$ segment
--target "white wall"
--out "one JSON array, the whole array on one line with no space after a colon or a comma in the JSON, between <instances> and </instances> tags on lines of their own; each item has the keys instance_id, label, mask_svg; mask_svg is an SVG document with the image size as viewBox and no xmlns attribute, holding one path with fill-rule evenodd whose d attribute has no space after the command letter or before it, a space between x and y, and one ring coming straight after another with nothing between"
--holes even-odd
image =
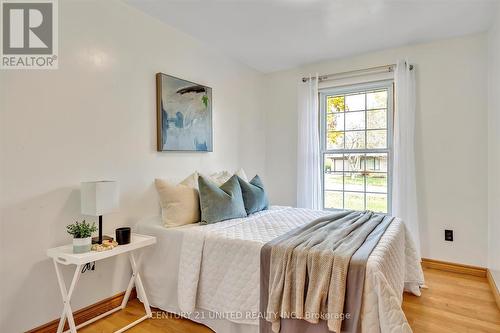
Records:
<instances>
[{"instance_id":1,"label":"white wall","mask_svg":"<svg viewBox=\"0 0 500 333\"><path fill-rule=\"evenodd\" d=\"M178 181L194 170L209 171L245 167L249 175L256 173L263 175L273 204L295 204L296 197L297 83L301 76L312 73L326 74L393 63L406 55L416 65L419 100L417 122L417 163L423 255L427 257L500 269L498 239L500 228L495 208L500 204L498 169L500 165L500 107L496 96L500 95L500 31L499 23L490 35L490 65L496 69L489 78L489 107L486 63L488 47L486 35L478 35L383 51L346 59L319 63L264 76L220 54L190 37L119 2L118 1L60 1L60 69L53 71L0 71L0 223L0 285L1 313L0 332L23 331L56 318L62 309L52 264L44 254L46 248L70 242L63 227L79 218L79 181L109 178L119 180L121 188L121 212L104 217L104 231L111 234L117 226L132 225L140 218L159 213L152 181L158 175ZM214 95L214 153L156 153L155 85L154 74L160 71L212 86ZM74 297L73 309L77 309L124 290L128 268L125 261L120 259L97 263L97 271L84 274ZM444 228L455 229L455 241L451 243L443 241ZM488 216L490 235L490 255L488 261ZM64 271L68 280L71 273L69 267ZM491 186L487 185L487 171Z\"/></svg>"},{"instance_id":2,"label":"white wall","mask_svg":"<svg viewBox=\"0 0 500 333\"><path fill-rule=\"evenodd\" d=\"M157 214L159 210L152 181L160 175L178 181L195 170L208 172L223 169L234 170L243 165L249 175L264 173L265 155L262 150L266 141L260 96L263 79L261 74L223 56L185 34L175 30L120 2L110 1L59 1L60 69L52 71L0 71L1 215L1 332L21 332L59 317L62 306L52 263L45 255L45 249L71 242L70 236L65 233L65 226L80 218L79 183L84 180L117 179L121 188L121 211L104 217L104 231L111 234L117 226L132 225L140 218ZM213 87L214 153L156 153L155 73L160 71ZM73 309L77 309L120 292L126 288L128 268L124 259L96 263L96 272L85 273L74 296ZM72 272L67 268L65 273L67 280Z\"/></svg>"},{"instance_id":3,"label":"white wall","mask_svg":"<svg viewBox=\"0 0 500 333\"><path fill-rule=\"evenodd\" d=\"M492 272L495 279L496 283L500 288L500 216L498 210L500 206L500 100L499 102L500 95L500 6L495 21L489 33L489 52L488 65L489 90L488 134L488 199L489 207L488 211L489 231L489 251L488 266Z\"/></svg>"},{"instance_id":4,"label":"white wall","mask_svg":"<svg viewBox=\"0 0 500 333\"><path fill-rule=\"evenodd\" d=\"M487 261L487 103L487 40L484 34L382 51L350 58L313 64L296 69L273 73L267 76L268 105L267 112L267 184L273 203L295 205L296 199L297 84L301 77L310 73L328 74L395 63L400 58L408 57L416 68L418 94L416 140L418 197L421 222L422 253L424 257L475 265L485 266ZM455 242L444 242L444 228L455 230Z\"/></svg>"}]
</instances>

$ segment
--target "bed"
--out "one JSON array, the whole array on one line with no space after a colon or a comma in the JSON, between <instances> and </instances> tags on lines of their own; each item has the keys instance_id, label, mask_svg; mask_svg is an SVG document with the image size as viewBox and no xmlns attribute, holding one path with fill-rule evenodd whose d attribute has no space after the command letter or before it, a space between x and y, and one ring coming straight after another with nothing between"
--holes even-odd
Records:
<instances>
[{"instance_id":1,"label":"bed","mask_svg":"<svg viewBox=\"0 0 500 333\"><path fill-rule=\"evenodd\" d=\"M260 251L264 244L292 230L331 213L323 211L274 206L268 210L259 212L244 218L234 219L208 225L193 224L175 228L164 228L159 217L153 217L142 220L135 227L137 232L157 236L157 245L143 254L143 278L151 305L168 312L177 314L203 324L217 332L258 333L259 329ZM420 296L420 287L423 283L423 274L414 244L401 220L396 219L389 226L369 257L367 262L360 319L362 332L412 332L401 308L403 290Z\"/></svg>"}]
</instances>

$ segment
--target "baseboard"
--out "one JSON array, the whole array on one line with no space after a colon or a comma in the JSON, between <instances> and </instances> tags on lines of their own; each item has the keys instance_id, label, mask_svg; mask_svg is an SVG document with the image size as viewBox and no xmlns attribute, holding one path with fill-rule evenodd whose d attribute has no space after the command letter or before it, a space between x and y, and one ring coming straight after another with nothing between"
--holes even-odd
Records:
<instances>
[{"instance_id":1,"label":"baseboard","mask_svg":"<svg viewBox=\"0 0 500 333\"><path fill-rule=\"evenodd\" d=\"M422 267L436 269L451 272L476 276L481 277L487 277L487 270L486 268L454 263L446 262L432 259L422 258Z\"/></svg>"},{"instance_id":2,"label":"baseboard","mask_svg":"<svg viewBox=\"0 0 500 333\"><path fill-rule=\"evenodd\" d=\"M494 296L497 306L500 310L500 292L498 287L494 279L490 270L487 270L487 278Z\"/></svg>"},{"instance_id":3,"label":"baseboard","mask_svg":"<svg viewBox=\"0 0 500 333\"><path fill-rule=\"evenodd\" d=\"M73 313L75 324L78 325L82 323L108 311L119 306L124 298L125 292L121 292L121 293L81 309ZM52 333L56 332L59 323L59 319L55 319L55 320L28 331L25 333ZM135 287L131 292L129 300L137 298ZM66 321L65 330L69 329L67 322Z\"/></svg>"}]
</instances>

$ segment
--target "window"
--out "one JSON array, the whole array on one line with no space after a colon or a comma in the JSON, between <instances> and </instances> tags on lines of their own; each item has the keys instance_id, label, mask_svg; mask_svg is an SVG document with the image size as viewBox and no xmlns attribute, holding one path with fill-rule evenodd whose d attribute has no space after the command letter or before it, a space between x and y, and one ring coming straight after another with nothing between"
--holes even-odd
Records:
<instances>
[{"instance_id":1,"label":"window","mask_svg":"<svg viewBox=\"0 0 500 333\"><path fill-rule=\"evenodd\" d=\"M322 189L324 209L339 209L368 210L390 214L391 182L392 130L393 90L392 81L386 81L379 83L320 90L321 132L321 146L323 169Z\"/></svg>"}]
</instances>

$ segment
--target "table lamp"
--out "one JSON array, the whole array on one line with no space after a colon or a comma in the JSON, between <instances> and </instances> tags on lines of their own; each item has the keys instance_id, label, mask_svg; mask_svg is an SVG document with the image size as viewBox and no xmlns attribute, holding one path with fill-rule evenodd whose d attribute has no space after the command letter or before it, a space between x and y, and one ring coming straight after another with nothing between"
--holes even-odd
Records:
<instances>
[{"instance_id":1,"label":"table lamp","mask_svg":"<svg viewBox=\"0 0 500 333\"><path fill-rule=\"evenodd\" d=\"M91 182L81 182L81 211L82 215L99 216L99 236L92 239L92 243L102 244L102 240L113 240L112 237L102 235L102 215L109 213L116 212L119 207L119 196L118 183L115 181L95 181Z\"/></svg>"}]
</instances>

